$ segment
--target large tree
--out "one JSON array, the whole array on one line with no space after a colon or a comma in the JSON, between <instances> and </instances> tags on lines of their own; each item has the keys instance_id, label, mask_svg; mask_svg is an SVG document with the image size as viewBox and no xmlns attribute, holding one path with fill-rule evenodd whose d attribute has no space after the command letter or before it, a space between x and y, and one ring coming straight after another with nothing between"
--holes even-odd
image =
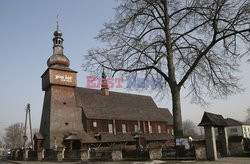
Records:
<instances>
[{"instance_id":1,"label":"large tree","mask_svg":"<svg viewBox=\"0 0 250 164\"><path fill-rule=\"evenodd\" d=\"M5 129L5 134L4 139L5 143L8 148L21 148L23 145L24 126L23 123L17 123L13 124L9 126Z\"/></svg>"},{"instance_id":2,"label":"large tree","mask_svg":"<svg viewBox=\"0 0 250 164\"><path fill-rule=\"evenodd\" d=\"M160 76L163 78L172 98L172 108L174 120L174 132L175 136L183 136L181 109L181 89L185 88L191 98L191 102L195 103L204 104L207 98L218 98L225 97L240 91L237 74L239 63L239 58L247 52L249 46L250 18L250 9L248 0L125 0L119 2L114 19L104 24L104 28L100 32L97 37L104 44L103 48L95 48L90 50L83 65L85 69L93 74L100 73L102 68L109 70L115 74L121 71L121 75L130 74L142 75L155 78Z\"/></svg>"}]
</instances>

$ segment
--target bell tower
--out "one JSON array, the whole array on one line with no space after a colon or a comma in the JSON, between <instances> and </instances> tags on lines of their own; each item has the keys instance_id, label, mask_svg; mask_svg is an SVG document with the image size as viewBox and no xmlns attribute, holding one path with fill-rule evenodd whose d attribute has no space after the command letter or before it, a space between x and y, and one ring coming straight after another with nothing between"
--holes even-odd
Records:
<instances>
[{"instance_id":1,"label":"bell tower","mask_svg":"<svg viewBox=\"0 0 250 164\"><path fill-rule=\"evenodd\" d=\"M40 126L40 132L44 139L44 149L55 149L58 147L63 147L64 138L68 136L73 133L75 134L79 134L83 131L83 127L81 123L82 117L82 112L81 108L77 107L75 97L75 88L77 85L77 72L69 68L70 62L68 58L64 54L63 49L64 51L62 33L59 29L58 22L57 27L54 33L53 44L53 54L49 58L47 62L48 67L41 77L42 79L42 90L45 92L42 115Z\"/></svg>"}]
</instances>

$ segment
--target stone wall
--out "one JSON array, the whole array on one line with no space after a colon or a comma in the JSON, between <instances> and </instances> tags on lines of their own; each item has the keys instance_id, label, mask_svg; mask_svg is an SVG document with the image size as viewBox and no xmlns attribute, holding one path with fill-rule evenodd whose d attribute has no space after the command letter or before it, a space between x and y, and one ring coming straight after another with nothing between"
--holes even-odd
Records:
<instances>
[{"instance_id":1,"label":"stone wall","mask_svg":"<svg viewBox=\"0 0 250 164\"><path fill-rule=\"evenodd\" d=\"M80 150L81 156L81 160L84 161L88 161L90 158L89 150L87 149L82 149Z\"/></svg>"},{"instance_id":2,"label":"stone wall","mask_svg":"<svg viewBox=\"0 0 250 164\"><path fill-rule=\"evenodd\" d=\"M42 161L44 159L44 155L45 151L44 149L41 149L37 151L37 159L38 161Z\"/></svg>"},{"instance_id":3,"label":"stone wall","mask_svg":"<svg viewBox=\"0 0 250 164\"><path fill-rule=\"evenodd\" d=\"M229 142L229 149L231 157L232 156L236 156L244 154L243 153L244 147L243 149L243 144L240 142Z\"/></svg>"},{"instance_id":4,"label":"stone wall","mask_svg":"<svg viewBox=\"0 0 250 164\"><path fill-rule=\"evenodd\" d=\"M64 155L65 159L76 160L80 160L81 158L81 154L80 150L69 150L67 151L68 150L64 151Z\"/></svg>"},{"instance_id":5,"label":"stone wall","mask_svg":"<svg viewBox=\"0 0 250 164\"><path fill-rule=\"evenodd\" d=\"M113 150L111 154L112 156L112 160L114 161L118 161L123 159L122 151L120 150Z\"/></svg>"},{"instance_id":6,"label":"stone wall","mask_svg":"<svg viewBox=\"0 0 250 164\"><path fill-rule=\"evenodd\" d=\"M197 160L207 160L206 149L206 147L205 140L201 140L199 141L193 141L193 143L192 143L195 149L195 155Z\"/></svg>"},{"instance_id":7,"label":"stone wall","mask_svg":"<svg viewBox=\"0 0 250 164\"><path fill-rule=\"evenodd\" d=\"M151 160L161 159L162 157L162 149L160 148L156 149L149 149L149 156Z\"/></svg>"}]
</instances>

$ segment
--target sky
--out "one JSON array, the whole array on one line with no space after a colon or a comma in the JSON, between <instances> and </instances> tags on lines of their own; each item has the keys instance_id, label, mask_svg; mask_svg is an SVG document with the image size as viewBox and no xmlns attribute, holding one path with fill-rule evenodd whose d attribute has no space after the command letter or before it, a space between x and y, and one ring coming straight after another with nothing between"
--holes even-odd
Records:
<instances>
[{"instance_id":1,"label":"sky","mask_svg":"<svg viewBox=\"0 0 250 164\"><path fill-rule=\"evenodd\" d=\"M25 118L25 110L27 103L31 103L32 126L39 129L41 116L44 93L41 87L41 76L47 68L47 60L52 54L52 44L53 33L56 27L56 18L59 14L59 20L60 28L63 34L64 42L64 53L70 60L72 69L78 71L78 87L86 87L86 77L89 73L83 71L82 66L84 57L89 49L100 46L100 43L94 39L98 32L103 26L104 22L108 21L114 17L114 8L118 3L113 0L46 0L39 1L37 0L0 0L0 59L1 57L0 71L0 135L4 135L4 129L11 124L18 122L24 122ZM240 82L245 89L244 93L232 96L226 99L216 100L209 100L210 106L205 108L198 105L190 104L189 99L182 96L182 110L183 120L190 119L197 123L200 121L204 111L222 114L225 118L230 117L240 120L244 120L246 116L246 110L250 105L250 75L248 71L250 66L244 58L240 67L241 71L238 75L242 78ZM171 99L164 99L162 100L157 100L156 104L161 107L165 107L171 109ZM145 91L138 94L142 94L151 95ZM123 89L118 92L131 92ZM116 89L111 89L111 91L116 91Z\"/></svg>"}]
</instances>

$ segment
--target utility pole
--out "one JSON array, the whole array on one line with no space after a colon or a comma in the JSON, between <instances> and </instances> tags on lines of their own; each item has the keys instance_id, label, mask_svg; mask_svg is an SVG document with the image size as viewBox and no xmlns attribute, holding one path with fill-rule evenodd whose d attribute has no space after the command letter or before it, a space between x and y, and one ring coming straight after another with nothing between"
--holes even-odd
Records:
<instances>
[{"instance_id":1,"label":"utility pole","mask_svg":"<svg viewBox=\"0 0 250 164\"><path fill-rule=\"evenodd\" d=\"M31 118L30 109L30 105L28 102L26 110L25 123L24 136L23 137L24 143L23 147L26 148L26 142L28 139L26 129L27 131L27 119L29 119L30 134L30 136L32 147L32 151L34 147L33 145L32 130Z\"/></svg>"}]
</instances>

